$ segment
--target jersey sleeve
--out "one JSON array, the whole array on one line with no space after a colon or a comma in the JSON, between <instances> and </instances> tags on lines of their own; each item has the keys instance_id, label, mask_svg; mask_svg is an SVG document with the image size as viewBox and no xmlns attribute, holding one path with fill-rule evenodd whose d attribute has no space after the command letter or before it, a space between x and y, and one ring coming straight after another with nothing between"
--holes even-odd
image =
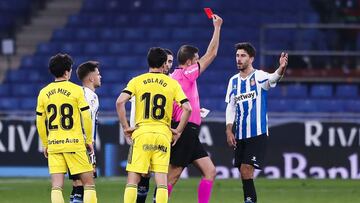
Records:
<instances>
[{"instance_id":1,"label":"jersey sleeve","mask_svg":"<svg viewBox=\"0 0 360 203\"><path fill-rule=\"evenodd\" d=\"M175 101L180 105L188 101L188 100L179 83L176 80L175 86L176 84L175 91Z\"/></svg>"},{"instance_id":2,"label":"jersey sleeve","mask_svg":"<svg viewBox=\"0 0 360 203\"><path fill-rule=\"evenodd\" d=\"M133 78L132 80L130 80L125 88L122 92L125 93L130 94L128 95L133 96L135 92L136 88L135 82Z\"/></svg>"},{"instance_id":3,"label":"jersey sleeve","mask_svg":"<svg viewBox=\"0 0 360 203\"><path fill-rule=\"evenodd\" d=\"M96 129L96 110L99 109L95 106L97 103L98 102L93 102L91 101L99 98L94 94L90 94L89 92L85 91L84 90L85 96L85 98L90 108L91 118L92 126L92 130L91 135L93 138L93 140L97 139L94 137Z\"/></svg>"},{"instance_id":4,"label":"jersey sleeve","mask_svg":"<svg viewBox=\"0 0 360 203\"><path fill-rule=\"evenodd\" d=\"M269 82L269 78L270 74L267 72L260 70L258 71L257 72L257 77L256 75L259 84L263 89L268 90L275 87L277 83L271 83Z\"/></svg>"},{"instance_id":5,"label":"jersey sleeve","mask_svg":"<svg viewBox=\"0 0 360 203\"><path fill-rule=\"evenodd\" d=\"M135 97L132 97L130 100L131 104L130 119L130 125L131 127L135 127L135 108L136 110L135 101Z\"/></svg>"},{"instance_id":6,"label":"jersey sleeve","mask_svg":"<svg viewBox=\"0 0 360 203\"><path fill-rule=\"evenodd\" d=\"M81 114L82 122L86 140L87 145L88 144L92 144L93 141L92 132L93 129L92 124L91 114L89 105L86 100L84 92L82 88L78 88L80 89L78 96L78 104L79 110Z\"/></svg>"},{"instance_id":7,"label":"jersey sleeve","mask_svg":"<svg viewBox=\"0 0 360 203\"><path fill-rule=\"evenodd\" d=\"M43 103L42 94L40 93L37 99L36 116L36 124L38 133L41 140L44 148L47 148L48 144L47 134L46 127L46 115L45 108Z\"/></svg>"},{"instance_id":8,"label":"jersey sleeve","mask_svg":"<svg viewBox=\"0 0 360 203\"><path fill-rule=\"evenodd\" d=\"M186 68L183 73L186 78L191 81L194 81L199 77L200 73L200 65L201 64L197 63L195 64L194 64Z\"/></svg>"},{"instance_id":9,"label":"jersey sleeve","mask_svg":"<svg viewBox=\"0 0 360 203\"><path fill-rule=\"evenodd\" d=\"M232 91L232 81L231 83L232 79L230 79L228 85L226 94L225 98L225 102L228 103L230 102L230 99Z\"/></svg>"}]
</instances>

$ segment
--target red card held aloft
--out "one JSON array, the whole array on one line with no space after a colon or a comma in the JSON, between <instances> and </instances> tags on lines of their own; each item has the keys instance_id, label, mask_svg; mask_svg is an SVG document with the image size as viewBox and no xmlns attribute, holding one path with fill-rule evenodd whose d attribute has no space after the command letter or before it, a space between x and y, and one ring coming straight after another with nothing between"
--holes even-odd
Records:
<instances>
[{"instance_id":1,"label":"red card held aloft","mask_svg":"<svg viewBox=\"0 0 360 203\"><path fill-rule=\"evenodd\" d=\"M204 10L206 14L209 19L212 19L213 12L212 12L211 8L204 8Z\"/></svg>"}]
</instances>

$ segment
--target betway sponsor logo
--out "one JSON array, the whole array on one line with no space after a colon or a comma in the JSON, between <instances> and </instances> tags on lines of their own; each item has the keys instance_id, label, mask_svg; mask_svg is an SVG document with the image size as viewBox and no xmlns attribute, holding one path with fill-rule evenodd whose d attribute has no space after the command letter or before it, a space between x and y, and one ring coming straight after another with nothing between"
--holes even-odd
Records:
<instances>
[{"instance_id":1,"label":"betway sponsor logo","mask_svg":"<svg viewBox=\"0 0 360 203\"><path fill-rule=\"evenodd\" d=\"M252 100L256 98L256 93L255 91L252 91L245 93L235 96L235 103L243 102L245 101Z\"/></svg>"}]
</instances>

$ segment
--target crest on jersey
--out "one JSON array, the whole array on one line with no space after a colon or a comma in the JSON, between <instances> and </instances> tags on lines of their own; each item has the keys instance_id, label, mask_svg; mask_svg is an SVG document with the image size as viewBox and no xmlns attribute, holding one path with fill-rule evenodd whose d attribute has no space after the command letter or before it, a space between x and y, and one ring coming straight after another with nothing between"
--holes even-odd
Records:
<instances>
[{"instance_id":1,"label":"crest on jersey","mask_svg":"<svg viewBox=\"0 0 360 203\"><path fill-rule=\"evenodd\" d=\"M253 79L252 77L250 80L250 85L253 86L256 84L255 81L254 77Z\"/></svg>"}]
</instances>

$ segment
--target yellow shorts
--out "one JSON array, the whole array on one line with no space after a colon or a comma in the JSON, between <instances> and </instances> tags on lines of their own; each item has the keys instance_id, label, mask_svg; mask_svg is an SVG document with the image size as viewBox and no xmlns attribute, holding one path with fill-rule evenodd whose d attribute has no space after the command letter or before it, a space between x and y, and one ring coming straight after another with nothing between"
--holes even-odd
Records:
<instances>
[{"instance_id":1,"label":"yellow shorts","mask_svg":"<svg viewBox=\"0 0 360 203\"><path fill-rule=\"evenodd\" d=\"M170 143L169 136L159 133L154 132L144 133L138 136L134 131L133 136L133 142L130 147L128 157L128 161L126 169L128 171L139 173L148 173L148 171L163 173L167 173L169 164L170 156Z\"/></svg>"},{"instance_id":2,"label":"yellow shorts","mask_svg":"<svg viewBox=\"0 0 360 203\"><path fill-rule=\"evenodd\" d=\"M68 169L72 175L93 171L93 167L89 159L88 155L86 151L77 151L79 152L75 152L53 153L49 153L48 156L49 173L51 174L60 173L66 173Z\"/></svg>"}]
</instances>

